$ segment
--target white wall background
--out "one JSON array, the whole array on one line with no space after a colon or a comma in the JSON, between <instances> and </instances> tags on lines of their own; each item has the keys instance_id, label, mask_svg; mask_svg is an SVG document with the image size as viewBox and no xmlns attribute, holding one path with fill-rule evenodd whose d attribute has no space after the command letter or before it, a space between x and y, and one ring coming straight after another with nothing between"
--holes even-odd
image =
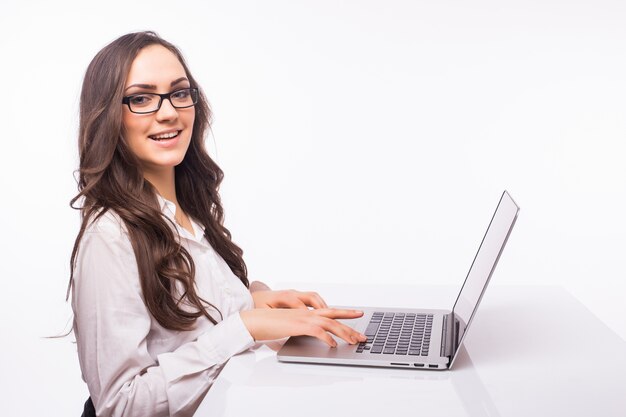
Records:
<instances>
[{"instance_id":1,"label":"white wall background","mask_svg":"<svg viewBox=\"0 0 626 417\"><path fill-rule=\"evenodd\" d=\"M0 275L3 288L0 294L0 395L3 415L78 415L88 392L81 380L72 337L52 341L41 337L61 333L72 311L64 301L70 252L78 228L78 214L67 206L77 189L71 172L77 167L76 135L79 90L85 67L101 47L128 31L151 29L180 46L210 99L215 113L214 138L209 139L210 150L227 174L222 190L229 226L237 242L245 249L251 277L269 282L314 282L460 285L502 189L508 189L523 209L493 282L503 284L553 284L565 286L616 332L626 338L625 290L626 208L626 117L626 3L620 0L276 1L109 1L105 2L1 0L0 9L0 121L3 132L0 142Z\"/></svg>"}]
</instances>

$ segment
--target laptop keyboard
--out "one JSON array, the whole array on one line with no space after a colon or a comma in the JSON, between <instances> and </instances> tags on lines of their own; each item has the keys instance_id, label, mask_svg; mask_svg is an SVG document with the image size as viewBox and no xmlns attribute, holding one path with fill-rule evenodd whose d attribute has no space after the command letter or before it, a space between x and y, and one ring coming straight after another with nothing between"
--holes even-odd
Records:
<instances>
[{"instance_id":1,"label":"laptop keyboard","mask_svg":"<svg viewBox=\"0 0 626 417\"><path fill-rule=\"evenodd\" d=\"M374 312L365 332L368 341L358 344L356 353L388 354L422 356L428 356L433 319L433 315L408 313Z\"/></svg>"}]
</instances>

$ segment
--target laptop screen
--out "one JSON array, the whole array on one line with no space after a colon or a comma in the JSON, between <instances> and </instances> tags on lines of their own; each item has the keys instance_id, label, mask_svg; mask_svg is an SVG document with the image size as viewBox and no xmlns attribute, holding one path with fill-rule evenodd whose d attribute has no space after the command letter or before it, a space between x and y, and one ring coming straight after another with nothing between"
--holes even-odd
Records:
<instances>
[{"instance_id":1,"label":"laptop screen","mask_svg":"<svg viewBox=\"0 0 626 417\"><path fill-rule=\"evenodd\" d=\"M460 346L482 297L515 222L519 208L506 190L502 196L486 232L453 308L453 315L458 321L456 331L453 357Z\"/></svg>"}]
</instances>

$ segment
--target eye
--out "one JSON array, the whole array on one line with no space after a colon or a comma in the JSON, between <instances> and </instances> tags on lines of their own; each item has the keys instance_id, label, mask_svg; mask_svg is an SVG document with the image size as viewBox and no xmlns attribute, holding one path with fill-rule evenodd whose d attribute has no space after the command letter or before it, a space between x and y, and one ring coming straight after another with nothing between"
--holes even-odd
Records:
<instances>
[{"instance_id":1,"label":"eye","mask_svg":"<svg viewBox=\"0 0 626 417\"><path fill-rule=\"evenodd\" d=\"M154 96L150 95L134 95L129 98L130 105L134 106L144 106L149 105L152 101Z\"/></svg>"},{"instance_id":2,"label":"eye","mask_svg":"<svg viewBox=\"0 0 626 417\"><path fill-rule=\"evenodd\" d=\"M171 97L176 100L186 100L190 95L190 90L188 89L182 89L171 93Z\"/></svg>"}]
</instances>

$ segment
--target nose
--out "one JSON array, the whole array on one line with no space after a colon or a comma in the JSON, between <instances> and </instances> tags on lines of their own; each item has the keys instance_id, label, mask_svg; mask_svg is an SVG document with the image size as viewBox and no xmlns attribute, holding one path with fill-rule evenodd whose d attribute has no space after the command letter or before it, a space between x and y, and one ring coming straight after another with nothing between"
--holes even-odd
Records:
<instances>
[{"instance_id":1,"label":"nose","mask_svg":"<svg viewBox=\"0 0 626 417\"><path fill-rule=\"evenodd\" d=\"M169 99L163 99L160 109L156 113L156 117L158 121L167 121L177 119L178 115L177 109L173 107L173 106Z\"/></svg>"}]
</instances>

